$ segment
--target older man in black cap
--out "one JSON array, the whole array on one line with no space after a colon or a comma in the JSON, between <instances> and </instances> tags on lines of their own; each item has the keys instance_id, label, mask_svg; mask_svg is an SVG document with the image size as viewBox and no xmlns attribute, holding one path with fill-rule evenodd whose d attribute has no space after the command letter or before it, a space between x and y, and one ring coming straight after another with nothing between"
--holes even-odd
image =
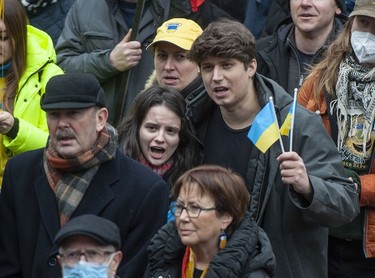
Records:
<instances>
[{"instance_id":1,"label":"older man in black cap","mask_svg":"<svg viewBox=\"0 0 375 278\"><path fill-rule=\"evenodd\" d=\"M119 230L116 224L109 220L95 215L88 214L79 216L70 220L58 233L55 238L55 242L59 249L58 261L63 270L63 278L105 277L112 278L116 277L117 270L122 258L122 253L119 249L121 245L121 239Z\"/></svg>"},{"instance_id":2,"label":"older man in black cap","mask_svg":"<svg viewBox=\"0 0 375 278\"><path fill-rule=\"evenodd\" d=\"M65 74L52 77L46 87L46 91L41 100L41 108L46 111L50 138L45 148L19 155L7 164L4 176L3 188L0 198L0 277L61 277L61 272L56 259L57 251L53 243L53 239L61 227L74 217L84 214L95 214L113 221L120 228L122 241L121 250L126 244L126 250L118 272L121 277L142 277L146 266L147 258L146 250L149 240L166 220L168 201L168 188L164 181L150 170L120 153L117 148L115 130L107 124L108 111L105 106L104 93L95 77L89 74Z\"/></svg>"}]
</instances>

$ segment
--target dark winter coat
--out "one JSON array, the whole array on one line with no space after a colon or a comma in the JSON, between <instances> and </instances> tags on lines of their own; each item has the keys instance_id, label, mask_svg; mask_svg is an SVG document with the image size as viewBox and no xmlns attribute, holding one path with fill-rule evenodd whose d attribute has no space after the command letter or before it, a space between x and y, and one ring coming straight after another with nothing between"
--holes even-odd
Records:
<instances>
[{"instance_id":1,"label":"dark winter coat","mask_svg":"<svg viewBox=\"0 0 375 278\"><path fill-rule=\"evenodd\" d=\"M358 195L353 183L346 179L340 156L332 140L326 132L319 115L298 106L296 113L296 119L294 125L293 148L302 158L305 164L311 185L314 193L311 202L307 202L301 195L296 193L291 186L282 183L280 174L279 165L276 159L282 152L278 141L264 154L253 147L249 161L246 181L251 197L249 210L251 215L267 234L271 242L277 263L274 277L286 278L319 277L327 277L327 253L328 227L341 225L350 222L359 212ZM270 96L274 98L275 108L279 124L283 123L293 99L275 82L256 73L254 80L260 105L264 106L268 101ZM188 115L193 122L199 139L204 142L205 134L211 111L216 104L207 100L207 94L190 103ZM288 137L282 136L284 146L290 146Z\"/></svg>"},{"instance_id":2,"label":"dark winter coat","mask_svg":"<svg viewBox=\"0 0 375 278\"><path fill-rule=\"evenodd\" d=\"M42 163L44 148L18 155L11 159L6 166L2 191L0 195L0 278L14 277L33 278L43 278L62 277L61 270L56 258L57 248L54 244L54 238L60 228L59 215L55 194L48 182ZM101 165L87 189L82 200L74 212L71 218L85 214L93 214L107 218L117 224L120 230L122 242L121 250L123 257L117 273L121 277L142 277L147 264L147 255L146 250L149 242L159 228L165 223L168 205L168 188L164 181L150 170L117 151L116 158Z\"/></svg>"}]
</instances>

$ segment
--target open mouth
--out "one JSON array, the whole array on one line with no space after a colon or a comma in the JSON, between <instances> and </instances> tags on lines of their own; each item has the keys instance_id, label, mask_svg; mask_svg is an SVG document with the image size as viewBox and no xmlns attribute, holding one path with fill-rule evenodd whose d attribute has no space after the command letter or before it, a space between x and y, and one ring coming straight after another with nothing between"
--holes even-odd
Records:
<instances>
[{"instance_id":1,"label":"open mouth","mask_svg":"<svg viewBox=\"0 0 375 278\"><path fill-rule=\"evenodd\" d=\"M165 149L161 147L151 147L150 149L153 157L156 158L161 158L165 152Z\"/></svg>"},{"instance_id":2,"label":"open mouth","mask_svg":"<svg viewBox=\"0 0 375 278\"><path fill-rule=\"evenodd\" d=\"M229 89L226 87L215 87L213 90L213 91L215 95L215 96L219 97L223 97L226 96L227 93Z\"/></svg>"}]
</instances>

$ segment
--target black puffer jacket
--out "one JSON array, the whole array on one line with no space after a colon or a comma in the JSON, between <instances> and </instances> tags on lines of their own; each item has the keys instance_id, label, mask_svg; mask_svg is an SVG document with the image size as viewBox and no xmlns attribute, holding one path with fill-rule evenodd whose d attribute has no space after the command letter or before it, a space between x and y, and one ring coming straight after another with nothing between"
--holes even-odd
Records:
<instances>
[{"instance_id":1,"label":"black puffer jacket","mask_svg":"<svg viewBox=\"0 0 375 278\"><path fill-rule=\"evenodd\" d=\"M253 278L260 278L271 277L275 267L275 260L271 245L267 236L264 232L251 218L248 213L234 233L229 239L225 248L220 250L210 263L206 278L236 278L240 277ZM148 248L149 262L148 271L145 277L156 277L160 278L181 277L181 268L183 256L186 248L181 242L175 226L175 222L170 222L161 228L151 241Z\"/></svg>"}]
</instances>

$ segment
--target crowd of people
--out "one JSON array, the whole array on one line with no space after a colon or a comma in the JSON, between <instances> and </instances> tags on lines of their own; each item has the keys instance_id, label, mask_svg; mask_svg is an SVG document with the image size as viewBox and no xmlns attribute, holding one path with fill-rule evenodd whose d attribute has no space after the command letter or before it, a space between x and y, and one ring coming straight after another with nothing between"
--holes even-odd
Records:
<instances>
[{"instance_id":1,"label":"crowd of people","mask_svg":"<svg viewBox=\"0 0 375 278\"><path fill-rule=\"evenodd\" d=\"M318 278L375 277L375 3L371 0L240 0L237 8L228 0L0 0L0 278L15 277L105 277L268 278ZM260 139L257 143L252 138L255 133Z\"/></svg>"}]
</instances>

